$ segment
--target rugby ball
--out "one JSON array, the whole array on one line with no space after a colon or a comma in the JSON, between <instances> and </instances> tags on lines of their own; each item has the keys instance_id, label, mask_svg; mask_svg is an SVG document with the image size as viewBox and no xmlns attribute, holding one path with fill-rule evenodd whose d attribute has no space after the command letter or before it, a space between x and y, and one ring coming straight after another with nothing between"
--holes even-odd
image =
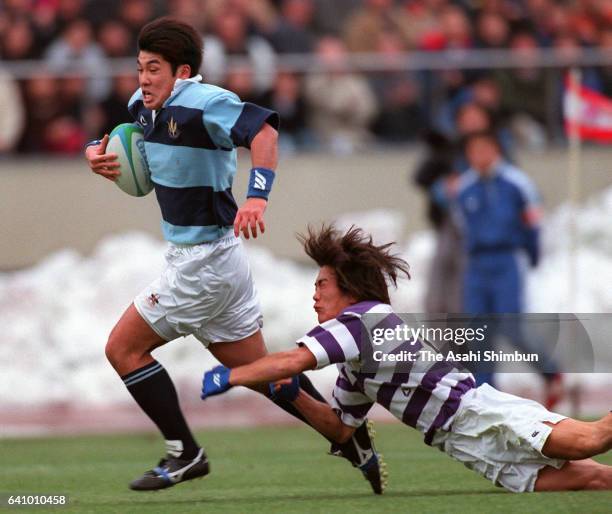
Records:
<instances>
[{"instance_id":1,"label":"rugby ball","mask_svg":"<svg viewBox=\"0 0 612 514\"><path fill-rule=\"evenodd\" d=\"M138 125L134 123L123 123L114 128L110 134L106 152L109 153L116 153L118 157L120 175L115 183L120 189L131 196L142 197L149 193L154 188L150 178L150 173L146 157L144 145L144 136L142 128Z\"/></svg>"}]
</instances>

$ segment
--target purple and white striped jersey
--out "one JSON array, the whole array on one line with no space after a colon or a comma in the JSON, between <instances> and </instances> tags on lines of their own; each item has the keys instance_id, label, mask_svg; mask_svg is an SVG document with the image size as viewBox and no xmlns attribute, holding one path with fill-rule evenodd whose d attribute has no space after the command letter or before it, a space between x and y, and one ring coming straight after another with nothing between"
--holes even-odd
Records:
<instances>
[{"instance_id":1,"label":"purple and white striped jersey","mask_svg":"<svg viewBox=\"0 0 612 514\"><path fill-rule=\"evenodd\" d=\"M460 371L450 362L429 362L418 358L411 363L381 360L374 372L369 362L367 373L362 369L364 362L361 352L361 331L364 327L360 318L365 314L376 314L386 320L386 326L394 326L403 322L394 314L391 306L375 301L366 301L350 306L342 311L338 317L320 324L297 341L297 345L305 345L317 359L317 369L334 363L338 364L339 374L333 393L333 406L339 413L344 424L355 427L361 424L374 403L379 403L405 424L415 428L424 434L425 443L430 444L437 429L448 429L464 394L476 386L472 373ZM421 342L407 341L398 345L392 353L405 351L416 352L421 348Z\"/></svg>"}]
</instances>

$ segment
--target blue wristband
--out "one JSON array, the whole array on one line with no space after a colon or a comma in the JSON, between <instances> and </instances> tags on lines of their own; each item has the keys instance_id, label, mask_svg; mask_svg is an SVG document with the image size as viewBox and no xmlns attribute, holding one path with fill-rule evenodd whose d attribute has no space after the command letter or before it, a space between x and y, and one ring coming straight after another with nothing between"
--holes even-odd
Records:
<instances>
[{"instance_id":1,"label":"blue wristband","mask_svg":"<svg viewBox=\"0 0 612 514\"><path fill-rule=\"evenodd\" d=\"M251 168L247 194L247 198L255 197L258 198L268 199L276 173L270 169L261 167Z\"/></svg>"},{"instance_id":2,"label":"blue wristband","mask_svg":"<svg viewBox=\"0 0 612 514\"><path fill-rule=\"evenodd\" d=\"M101 144L102 141L100 140L93 140L91 141L90 141L84 145L84 149L85 149L90 146L96 146L100 144Z\"/></svg>"}]
</instances>

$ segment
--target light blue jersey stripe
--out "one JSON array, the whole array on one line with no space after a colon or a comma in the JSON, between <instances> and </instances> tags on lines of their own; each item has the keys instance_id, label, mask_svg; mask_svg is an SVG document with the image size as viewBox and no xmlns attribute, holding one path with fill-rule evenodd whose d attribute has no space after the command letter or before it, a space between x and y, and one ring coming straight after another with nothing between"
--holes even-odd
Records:
<instances>
[{"instance_id":1,"label":"light blue jersey stripe","mask_svg":"<svg viewBox=\"0 0 612 514\"><path fill-rule=\"evenodd\" d=\"M207 186L211 187L216 191L222 191L231 188L237 164L237 153L235 149L228 152L223 151L181 146L176 147L150 142L145 142L145 148L153 182L169 187L188 187Z\"/></svg>"},{"instance_id":2,"label":"light blue jersey stripe","mask_svg":"<svg viewBox=\"0 0 612 514\"><path fill-rule=\"evenodd\" d=\"M177 244L194 244L194 242L204 242L213 241L225 236L232 232L233 227L203 226L176 226L162 220L161 226L165 239Z\"/></svg>"}]
</instances>

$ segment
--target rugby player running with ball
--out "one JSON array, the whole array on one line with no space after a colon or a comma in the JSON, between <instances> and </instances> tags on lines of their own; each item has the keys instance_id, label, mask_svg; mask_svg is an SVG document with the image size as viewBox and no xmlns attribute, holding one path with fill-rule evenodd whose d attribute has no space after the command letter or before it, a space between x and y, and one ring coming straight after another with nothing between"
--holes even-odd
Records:
<instances>
[{"instance_id":1,"label":"rugby player running with ball","mask_svg":"<svg viewBox=\"0 0 612 514\"><path fill-rule=\"evenodd\" d=\"M234 93L215 86L201 83L202 36L189 25L168 17L155 20L145 26L139 34L137 64L140 87L129 100L128 111L144 131L145 150L156 195L161 210L163 234L169 245L166 257L167 265L161 276L142 291L124 313L112 331L106 346L106 356L139 406L157 426L166 441L166 455L158 465L130 483L133 490L157 490L209 473L207 455L194 438L183 416L173 383L162 365L150 354L153 350L177 338L191 334L204 343L215 357L226 366L235 367L252 362L267 354L261 331L262 318L248 263L239 235L256 237L265 230L264 215L277 164L278 114L250 103L243 103ZM347 458L354 466L358 466L376 493L382 493L385 479L367 427L364 422L349 442L332 445L332 452ZM119 173L116 154L106 153L108 138L106 134L103 139L87 143L85 155L92 172L115 181ZM237 146L250 149L252 166L246 202L238 209L231 188L236 169ZM252 386L295 417L305 420L290 403L274 394L266 383ZM299 375L300 387L319 400L323 399L305 376Z\"/></svg>"}]
</instances>

